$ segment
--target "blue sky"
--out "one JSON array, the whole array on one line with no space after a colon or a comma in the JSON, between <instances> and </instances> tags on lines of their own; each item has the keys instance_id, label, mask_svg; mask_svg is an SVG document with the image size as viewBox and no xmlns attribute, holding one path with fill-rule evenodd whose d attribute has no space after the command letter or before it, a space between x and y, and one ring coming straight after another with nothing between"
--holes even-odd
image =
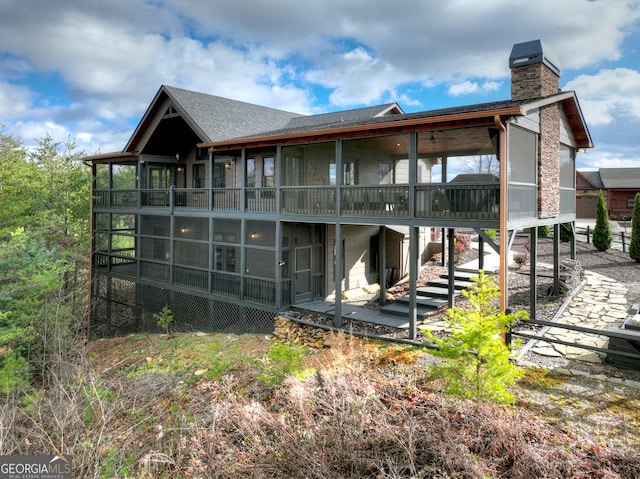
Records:
<instances>
[{"instance_id":1,"label":"blue sky","mask_svg":"<svg viewBox=\"0 0 640 479\"><path fill-rule=\"evenodd\" d=\"M576 90L596 148L578 156L578 169L631 166L640 167L640 0L347 0L104 0L0 0L0 120L5 132L19 138L28 146L48 134L58 141L74 140L87 154L121 151L161 83L306 114L326 112L396 101L408 112L508 99L510 95L509 55L513 44L541 38L560 60L562 90Z\"/></svg>"}]
</instances>

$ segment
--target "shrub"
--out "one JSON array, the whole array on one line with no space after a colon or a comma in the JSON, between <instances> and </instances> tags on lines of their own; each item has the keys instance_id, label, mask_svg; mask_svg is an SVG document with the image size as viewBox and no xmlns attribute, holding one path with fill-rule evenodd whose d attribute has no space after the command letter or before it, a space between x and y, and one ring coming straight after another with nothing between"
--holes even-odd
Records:
<instances>
[{"instance_id":1,"label":"shrub","mask_svg":"<svg viewBox=\"0 0 640 479\"><path fill-rule=\"evenodd\" d=\"M455 254L458 259L462 255L469 250L471 245L471 236L467 234L455 234Z\"/></svg>"},{"instance_id":2,"label":"shrub","mask_svg":"<svg viewBox=\"0 0 640 479\"><path fill-rule=\"evenodd\" d=\"M629 250L630 257L636 261L636 262L640 262L640 193L636 193L635 198L631 227L632 229L631 240Z\"/></svg>"},{"instance_id":3,"label":"shrub","mask_svg":"<svg viewBox=\"0 0 640 479\"><path fill-rule=\"evenodd\" d=\"M484 231L492 240L495 240L497 236L497 231L492 229L489 229Z\"/></svg>"},{"instance_id":4,"label":"shrub","mask_svg":"<svg viewBox=\"0 0 640 479\"><path fill-rule=\"evenodd\" d=\"M549 225L545 225L538 227L537 231L538 237L548 237L550 233L550 229Z\"/></svg>"},{"instance_id":5,"label":"shrub","mask_svg":"<svg viewBox=\"0 0 640 479\"><path fill-rule=\"evenodd\" d=\"M307 350L304 346L296 345L292 343L286 344L278 342L272 346L263 358L259 362L261 373L257 378L269 387L278 386L289 376L294 376L298 378L303 378L314 373L314 369L305 369L302 367Z\"/></svg>"},{"instance_id":6,"label":"shrub","mask_svg":"<svg viewBox=\"0 0 640 479\"><path fill-rule=\"evenodd\" d=\"M609 225L608 214L603 193L600 190L596 211L596 224L593 233L593 244L596 249L600 251L605 251L610 248L612 241L612 233Z\"/></svg>"},{"instance_id":7,"label":"shrub","mask_svg":"<svg viewBox=\"0 0 640 479\"><path fill-rule=\"evenodd\" d=\"M521 269L526 263L529 259L529 253L527 252L520 252L522 253L518 253L513 256L513 260L516 265L517 269Z\"/></svg>"},{"instance_id":8,"label":"shrub","mask_svg":"<svg viewBox=\"0 0 640 479\"><path fill-rule=\"evenodd\" d=\"M154 313L153 316L157 322L157 326L165 331L168 336L169 334L169 329L171 324L174 320L174 315L170 308L166 304L159 313Z\"/></svg>"},{"instance_id":9,"label":"shrub","mask_svg":"<svg viewBox=\"0 0 640 479\"><path fill-rule=\"evenodd\" d=\"M571 222L567 222L560 225L560 237L561 241L566 242L571 241L572 237L573 227Z\"/></svg>"},{"instance_id":10,"label":"shrub","mask_svg":"<svg viewBox=\"0 0 640 479\"><path fill-rule=\"evenodd\" d=\"M493 300L500 295L499 289L492 277L486 277L481 270L479 276L474 279L475 284L462 293L469 301L472 309L466 310L457 307L450 309L445 320L452 330L450 336L443 338L436 337L427 328L422 331L440 350L428 351L447 360L443 363L434 367L435 371L444 377L447 391L453 395L478 401L487 399L498 402L513 402L513 396L507 391L507 387L513 385L521 373L514 364L509 361L510 349L504 342L503 335L514 322L527 318L529 314L525 311L513 313L498 312L496 307L491 306Z\"/></svg>"}]
</instances>

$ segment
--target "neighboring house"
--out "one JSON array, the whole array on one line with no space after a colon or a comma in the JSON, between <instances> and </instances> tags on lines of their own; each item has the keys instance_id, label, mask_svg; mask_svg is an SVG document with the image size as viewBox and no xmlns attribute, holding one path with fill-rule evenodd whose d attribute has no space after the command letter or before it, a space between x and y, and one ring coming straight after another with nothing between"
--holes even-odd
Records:
<instances>
[{"instance_id":1,"label":"neighboring house","mask_svg":"<svg viewBox=\"0 0 640 479\"><path fill-rule=\"evenodd\" d=\"M369 283L381 283L381 302L386 296L384 277L394 270L410 277L410 336L416 337L416 284L422 255L442 230L447 229L449 259L453 259L453 236L456 228L473 229L502 255L501 287L506 292L508 239L517 229L566 223L575 220L575 156L578 150L593 146L574 92L559 92L559 66L540 40L514 45L509 61L512 72L512 100L407 114L395 103L309 117L162 85L123 151L84 159L93 168L92 211L92 274L90 331L93 337L143 330L155 326L154 314L167 305L173 312L180 330L271 332L275 313L310 300L333 298L336 327L342 324L342 294ZM500 161L500 175L457 175L477 155L493 155ZM497 247L483 231L497 229L504 240Z\"/></svg>"},{"instance_id":2,"label":"neighboring house","mask_svg":"<svg viewBox=\"0 0 640 479\"><path fill-rule=\"evenodd\" d=\"M632 217L635 198L636 193L640 193L640 168L601 168L597 171L576 171L576 217L581 218L595 218L597 200L600 190L604 194L610 218L621 220Z\"/></svg>"}]
</instances>

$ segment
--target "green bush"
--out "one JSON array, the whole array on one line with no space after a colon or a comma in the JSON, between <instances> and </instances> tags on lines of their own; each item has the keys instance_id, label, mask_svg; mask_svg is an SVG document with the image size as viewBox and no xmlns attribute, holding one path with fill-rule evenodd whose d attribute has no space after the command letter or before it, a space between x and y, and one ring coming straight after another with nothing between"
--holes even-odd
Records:
<instances>
[{"instance_id":1,"label":"green bush","mask_svg":"<svg viewBox=\"0 0 640 479\"><path fill-rule=\"evenodd\" d=\"M315 373L315 369L305 369L302 367L307 351L306 347L298 345L292 343L286 344L278 342L272 346L263 358L259 362L259 366L261 373L257 378L269 387L281 385L288 376L294 376L300 379Z\"/></svg>"},{"instance_id":2,"label":"green bush","mask_svg":"<svg viewBox=\"0 0 640 479\"><path fill-rule=\"evenodd\" d=\"M629 251L630 257L636 261L636 262L640 262L640 193L636 193L635 198L634 207L633 212L631 230L632 229L630 246Z\"/></svg>"},{"instance_id":3,"label":"green bush","mask_svg":"<svg viewBox=\"0 0 640 479\"><path fill-rule=\"evenodd\" d=\"M538 237L548 237L550 233L550 229L549 225L542 225L544 226L539 226L537 230Z\"/></svg>"},{"instance_id":4,"label":"green bush","mask_svg":"<svg viewBox=\"0 0 640 479\"><path fill-rule=\"evenodd\" d=\"M475 284L462 293L469 301L472 309L466 310L457 307L449 310L445 320L451 329L451 334L444 338L436 337L426 327L422 332L440 349L428 352L447 359L443 363L434 367L435 372L444 376L447 392L459 397L477 400L490 400L498 402L513 402L513 397L507 390L522 374L509 359L510 349L503 340L503 336L514 322L528 317L528 313L524 311L508 314L500 311L490 303L500 295L498 286L492 277L486 277L481 270L479 276L473 279Z\"/></svg>"},{"instance_id":5,"label":"green bush","mask_svg":"<svg viewBox=\"0 0 640 479\"><path fill-rule=\"evenodd\" d=\"M566 242L571 241L573 234L572 236L573 227L571 222L567 222L560 225L560 237L561 241Z\"/></svg>"},{"instance_id":6,"label":"green bush","mask_svg":"<svg viewBox=\"0 0 640 479\"><path fill-rule=\"evenodd\" d=\"M494 242L497 236L497 231L493 229L487 229L489 230L485 230L485 232Z\"/></svg>"},{"instance_id":7,"label":"green bush","mask_svg":"<svg viewBox=\"0 0 640 479\"><path fill-rule=\"evenodd\" d=\"M596 224L593 233L593 244L596 249L600 251L605 251L610 248L613 238L609 223L608 214L603 193L600 190L596 211Z\"/></svg>"}]
</instances>

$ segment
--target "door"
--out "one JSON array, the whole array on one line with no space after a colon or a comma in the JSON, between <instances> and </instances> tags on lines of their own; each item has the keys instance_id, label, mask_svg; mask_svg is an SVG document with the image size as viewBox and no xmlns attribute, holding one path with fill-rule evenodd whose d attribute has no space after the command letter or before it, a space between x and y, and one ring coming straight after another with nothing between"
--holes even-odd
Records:
<instances>
[{"instance_id":1,"label":"door","mask_svg":"<svg viewBox=\"0 0 640 479\"><path fill-rule=\"evenodd\" d=\"M171 185L171 173L169 169L163 166L151 166L149 170L149 188L152 190L167 190ZM148 193L146 205L150 206L169 206L169 198L168 191L152 191Z\"/></svg>"},{"instance_id":2,"label":"door","mask_svg":"<svg viewBox=\"0 0 640 479\"><path fill-rule=\"evenodd\" d=\"M149 172L149 184L151 189L168 189L171 185L171 173L169 169L163 166L151 166Z\"/></svg>"},{"instance_id":3,"label":"door","mask_svg":"<svg viewBox=\"0 0 640 479\"><path fill-rule=\"evenodd\" d=\"M313 277L312 268L312 245L306 245L304 246L299 246L295 248L295 262L294 285L294 303L297 303L313 299L312 288L312 281Z\"/></svg>"}]
</instances>

